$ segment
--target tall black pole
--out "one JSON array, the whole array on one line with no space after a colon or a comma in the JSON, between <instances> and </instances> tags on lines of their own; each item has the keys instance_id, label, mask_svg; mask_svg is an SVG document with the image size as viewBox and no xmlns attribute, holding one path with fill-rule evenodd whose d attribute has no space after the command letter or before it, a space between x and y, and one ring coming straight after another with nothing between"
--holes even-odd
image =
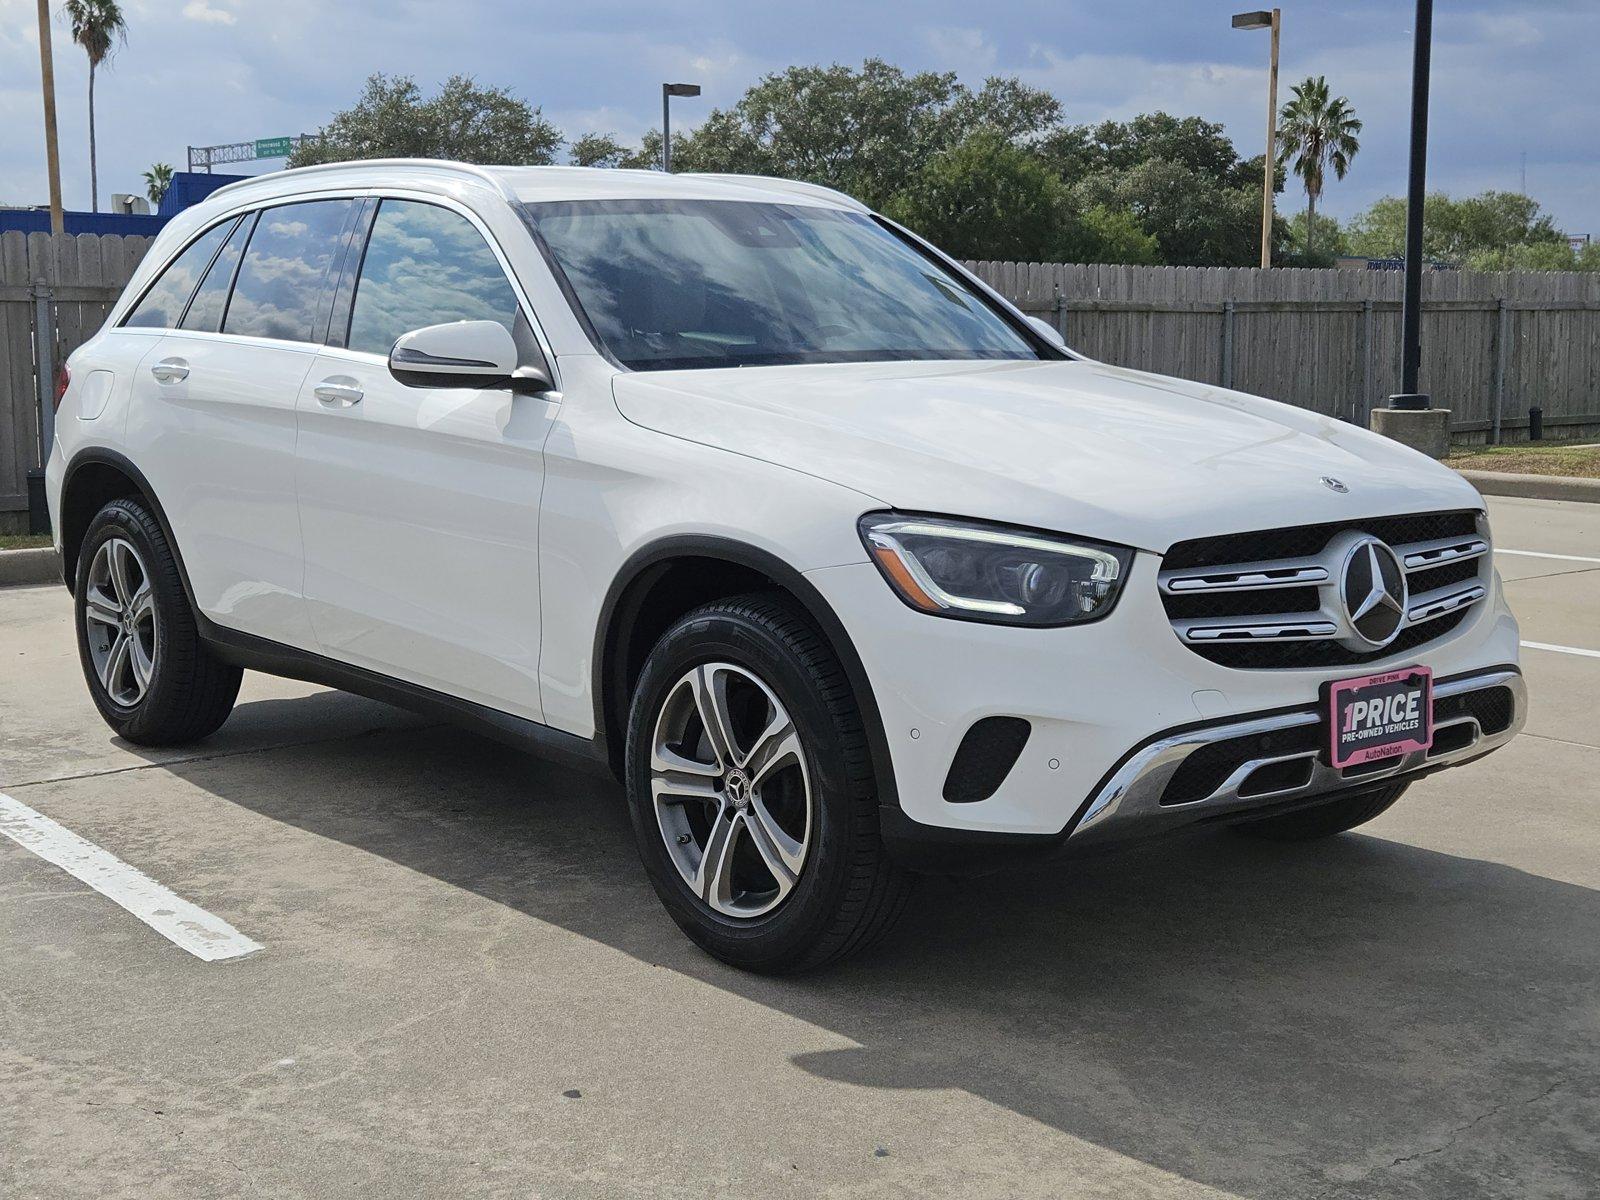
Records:
<instances>
[{"instance_id":1,"label":"tall black pole","mask_svg":"<svg viewBox=\"0 0 1600 1200\"><path fill-rule=\"evenodd\" d=\"M663 137L662 144L662 168L664 173L671 173L670 116L670 84L663 83L662 88L663 121L662 126Z\"/></svg>"},{"instance_id":2,"label":"tall black pole","mask_svg":"<svg viewBox=\"0 0 1600 1200\"><path fill-rule=\"evenodd\" d=\"M1391 397L1390 407L1404 409L1425 409L1431 406L1429 397L1418 392L1421 351L1421 322L1425 180L1431 47L1432 0L1417 0L1415 26L1412 91L1410 160L1409 169L1403 311L1401 394Z\"/></svg>"}]
</instances>

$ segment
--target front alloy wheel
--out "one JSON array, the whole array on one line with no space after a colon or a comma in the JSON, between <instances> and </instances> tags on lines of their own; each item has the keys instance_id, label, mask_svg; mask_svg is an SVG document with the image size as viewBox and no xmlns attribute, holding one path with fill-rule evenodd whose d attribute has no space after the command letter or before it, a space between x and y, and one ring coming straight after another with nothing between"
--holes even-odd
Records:
<instances>
[{"instance_id":1,"label":"front alloy wheel","mask_svg":"<svg viewBox=\"0 0 1600 1200\"><path fill-rule=\"evenodd\" d=\"M697 665L682 675L669 693L656 721L651 753L651 792L656 820L674 866L696 896L715 911L736 918L758 917L775 909L791 893L805 864L813 821L813 799L802 743L788 712L770 688L750 672L729 662Z\"/></svg>"},{"instance_id":2,"label":"front alloy wheel","mask_svg":"<svg viewBox=\"0 0 1600 1200\"><path fill-rule=\"evenodd\" d=\"M630 703L625 770L630 814L643 864L659 898L682 930L707 952L732 965L763 972L793 972L812 968L867 947L886 931L905 906L912 880L888 856L878 829L878 782L857 699L832 647L791 596L758 592L715 601L684 615L666 630L645 660Z\"/></svg>"}]
</instances>

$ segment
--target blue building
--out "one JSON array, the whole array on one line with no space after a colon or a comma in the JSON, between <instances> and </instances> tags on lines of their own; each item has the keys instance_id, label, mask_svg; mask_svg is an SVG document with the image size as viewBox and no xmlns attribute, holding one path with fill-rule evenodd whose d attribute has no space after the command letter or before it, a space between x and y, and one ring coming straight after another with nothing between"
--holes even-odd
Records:
<instances>
[{"instance_id":1,"label":"blue building","mask_svg":"<svg viewBox=\"0 0 1600 1200\"><path fill-rule=\"evenodd\" d=\"M172 216L197 203L216 190L247 176L193 172L175 172L172 181L155 214L104 213L69 211L64 213L65 232L74 235L85 234L135 236L154 236ZM0 209L0 233L12 231L49 233L51 228L49 207Z\"/></svg>"}]
</instances>

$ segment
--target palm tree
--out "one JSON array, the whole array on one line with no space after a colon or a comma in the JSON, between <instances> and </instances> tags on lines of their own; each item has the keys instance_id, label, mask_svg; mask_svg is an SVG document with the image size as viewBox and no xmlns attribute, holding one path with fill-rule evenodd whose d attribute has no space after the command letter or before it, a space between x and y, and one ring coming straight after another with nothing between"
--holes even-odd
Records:
<instances>
[{"instance_id":1,"label":"palm tree","mask_svg":"<svg viewBox=\"0 0 1600 1200\"><path fill-rule=\"evenodd\" d=\"M98 192L94 98L96 69L112 55L116 41L126 42L126 24L117 0L65 0L64 11L70 24L72 40L83 47L89 61L89 131L92 209L98 213Z\"/></svg>"},{"instance_id":2,"label":"palm tree","mask_svg":"<svg viewBox=\"0 0 1600 1200\"><path fill-rule=\"evenodd\" d=\"M152 204L159 206L164 196L172 183L173 169L168 163L156 162L143 176L147 184L147 195Z\"/></svg>"},{"instance_id":3,"label":"palm tree","mask_svg":"<svg viewBox=\"0 0 1600 1200\"><path fill-rule=\"evenodd\" d=\"M1358 135L1363 128L1346 97L1331 98L1325 76L1310 78L1292 88L1293 97L1281 110L1279 132L1279 163L1287 165L1292 157L1292 170L1303 182L1308 198L1306 232L1308 257L1314 235L1316 202L1323 192L1326 169L1331 166L1336 178L1342 180L1359 148Z\"/></svg>"}]
</instances>

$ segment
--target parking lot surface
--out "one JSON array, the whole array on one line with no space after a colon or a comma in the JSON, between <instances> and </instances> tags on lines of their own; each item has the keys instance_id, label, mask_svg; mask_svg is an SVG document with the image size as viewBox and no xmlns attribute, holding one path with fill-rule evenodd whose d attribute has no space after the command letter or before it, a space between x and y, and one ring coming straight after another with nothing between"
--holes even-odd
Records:
<instances>
[{"instance_id":1,"label":"parking lot surface","mask_svg":"<svg viewBox=\"0 0 1600 1200\"><path fill-rule=\"evenodd\" d=\"M1527 641L1563 649L1525 649L1532 717L1523 736L1484 762L1428 779L1363 831L1303 847L1255 843L1218 831L1113 855L960 883L929 879L893 939L866 958L796 981L747 977L707 959L678 933L643 880L618 788L353 696L249 674L236 713L216 736L180 751L150 752L116 741L95 714L78 672L68 596L61 587L0 590L0 792L131 865L265 947L242 957L204 962L16 840L0 837L0 1197L410 1196L1595 1197L1600 1186L1600 675L1600 645L1600 506L1505 499L1492 504L1502 574Z\"/></svg>"}]
</instances>

